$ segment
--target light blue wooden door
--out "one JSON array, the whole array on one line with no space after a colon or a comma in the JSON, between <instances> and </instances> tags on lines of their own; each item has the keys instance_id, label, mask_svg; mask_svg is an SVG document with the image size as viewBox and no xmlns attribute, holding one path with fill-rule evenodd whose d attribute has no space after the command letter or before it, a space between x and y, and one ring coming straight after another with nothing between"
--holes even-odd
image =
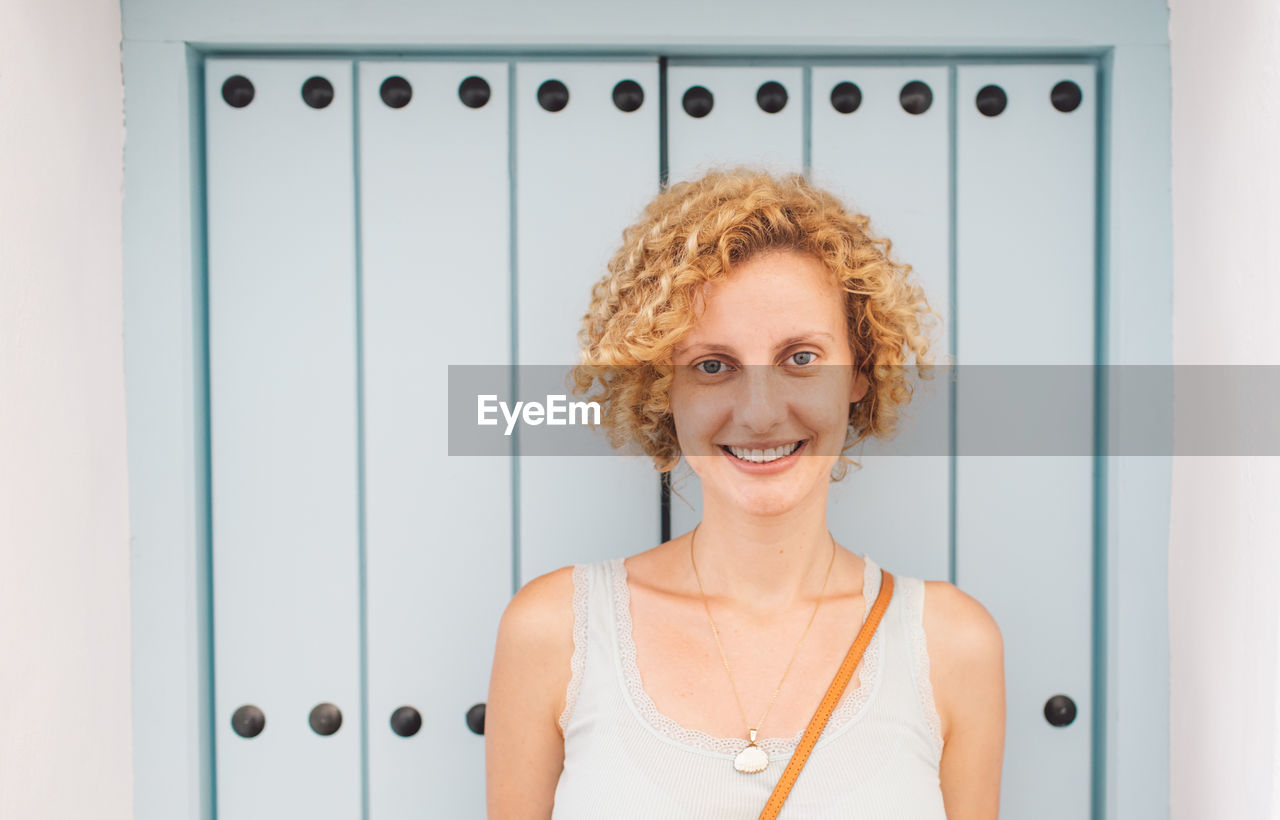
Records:
<instances>
[{"instance_id":1,"label":"light blue wooden door","mask_svg":"<svg viewBox=\"0 0 1280 820\"><path fill-rule=\"evenodd\" d=\"M206 62L215 688L219 812L225 817L417 817L428 804L459 818L484 814L483 740L465 718L484 699L497 619L515 587L559 566L645 550L660 541L658 478L645 458L448 458L444 415L448 365L517 363L565 371L577 361L576 330L621 231L657 191L661 150L657 61L368 61L217 58ZM708 66L689 63L668 68L665 136L672 182L715 164L754 162L778 171L803 170L870 217L873 231L891 238L894 258L911 265L946 324L935 349L963 366L954 395L945 379L923 384L903 423L930 427L909 458L872 441L860 454L865 467L831 489L831 523L840 541L907 575L953 579L989 607L1005 633L1010 715L1001 813L1049 818L1087 817L1090 790L1093 560L1092 458L967 454L965 432L991 422L990 396L965 388L965 365L1086 365L1094 362L1094 79L1090 66ZM692 528L701 508L696 476L683 469L671 507L672 534Z\"/></svg>"},{"instance_id":2,"label":"light blue wooden door","mask_svg":"<svg viewBox=\"0 0 1280 820\"><path fill-rule=\"evenodd\" d=\"M207 60L208 289L212 498L215 713L218 811L223 818L358 817L361 811L361 669L359 440L352 67L349 61L289 61L230 59Z\"/></svg>"}]
</instances>

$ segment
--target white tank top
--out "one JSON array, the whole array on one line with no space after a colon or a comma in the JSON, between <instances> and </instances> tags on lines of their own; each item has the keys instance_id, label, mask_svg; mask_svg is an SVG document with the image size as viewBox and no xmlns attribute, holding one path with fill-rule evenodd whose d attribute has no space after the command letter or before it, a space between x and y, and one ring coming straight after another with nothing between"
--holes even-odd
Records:
<instances>
[{"instance_id":1,"label":"white tank top","mask_svg":"<svg viewBox=\"0 0 1280 820\"><path fill-rule=\"evenodd\" d=\"M746 738L721 738L682 726L658 711L643 687L636 661L624 558L574 565L574 647L571 679L560 724L565 734L565 762L554 796L553 820L649 820L656 818L757 818L802 736L757 740L770 756L769 768L749 775L735 770L733 760L748 743ZM848 685L782 807L778 820L865 817L881 820L946 820L938 775L942 743L929 677L929 664L922 624L924 584L920 579L896 576L892 600L858 667L859 686ZM864 596L868 613L880 588L880 568L866 556Z\"/></svg>"}]
</instances>

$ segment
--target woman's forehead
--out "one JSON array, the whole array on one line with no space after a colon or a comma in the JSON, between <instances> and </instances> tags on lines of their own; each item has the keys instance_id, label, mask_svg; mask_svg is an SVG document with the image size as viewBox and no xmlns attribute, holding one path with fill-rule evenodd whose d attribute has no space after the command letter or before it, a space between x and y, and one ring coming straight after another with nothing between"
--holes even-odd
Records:
<instances>
[{"instance_id":1,"label":"woman's forehead","mask_svg":"<svg viewBox=\"0 0 1280 820\"><path fill-rule=\"evenodd\" d=\"M831 345L849 337L843 309L839 302L805 300L789 297L778 302L740 303L741 310L736 308L718 309L703 313L672 350L677 355L691 350L733 352L737 349L761 345L771 348L780 348L802 343Z\"/></svg>"},{"instance_id":2,"label":"woman's forehead","mask_svg":"<svg viewBox=\"0 0 1280 820\"><path fill-rule=\"evenodd\" d=\"M748 264L722 280L705 283L694 296L699 324L723 314L738 311L758 311L767 306L775 313L783 310L796 313L816 314L824 318L843 313L843 289L839 287L834 276L818 263L784 261L770 262L763 261L759 264Z\"/></svg>"},{"instance_id":3,"label":"woman's forehead","mask_svg":"<svg viewBox=\"0 0 1280 820\"><path fill-rule=\"evenodd\" d=\"M768 340L777 345L808 341L827 341L846 335L844 293L835 276L818 259L794 251L780 250L761 253L738 265L725 278L702 282L693 295L693 326L671 350L677 355L693 347L722 346Z\"/></svg>"}]
</instances>

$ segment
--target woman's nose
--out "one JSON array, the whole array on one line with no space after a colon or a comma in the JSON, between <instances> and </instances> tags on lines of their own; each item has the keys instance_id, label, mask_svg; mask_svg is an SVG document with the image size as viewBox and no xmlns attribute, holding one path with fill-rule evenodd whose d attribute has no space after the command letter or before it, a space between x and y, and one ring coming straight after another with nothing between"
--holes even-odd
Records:
<instances>
[{"instance_id":1,"label":"woman's nose","mask_svg":"<svg viewBox=\"0 0 1280 820\"><path fill-rule=\"evenodd\" d=\"M739 383L741 391L735 406L735 417L743 427L757 433L765 433L772 429L786 416L788 400L785 381L778 378L773 367L766 365L746 365L744 369L744 376Z\"/></svg>"}]
</instances>

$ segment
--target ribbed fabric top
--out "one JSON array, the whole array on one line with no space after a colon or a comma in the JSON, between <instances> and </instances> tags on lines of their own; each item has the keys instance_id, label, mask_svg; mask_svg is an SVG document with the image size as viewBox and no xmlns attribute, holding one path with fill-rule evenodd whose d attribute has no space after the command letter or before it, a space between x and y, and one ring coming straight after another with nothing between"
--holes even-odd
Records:
<instances>
[{"instance_id":1,"label":"ribbed fabric top","mask_svg":"<svg viewBox=\"0 0 1280 820\"><path fill-rule=\"evenodd\" d=\"M684 818L757 818L802 736L757 739L770 756L768 769L749 775L735 770L733 760L748 743L746 738L721 738L682 726L659 712L643 687L637 665L624 558L574 565L574 652L566 707L559 720L565 732L565 762L554 797L553 820ZM895 576L895 593L857 669L858 686L848 685L783 806L778 819L871 818L882 820L945 820L939 777L942 744L929 675L929 664L922 622L925 584L919 579ZM865 556L864 597L868 613L880 588L880 567Z\"/></svg>"}]
</instances>

